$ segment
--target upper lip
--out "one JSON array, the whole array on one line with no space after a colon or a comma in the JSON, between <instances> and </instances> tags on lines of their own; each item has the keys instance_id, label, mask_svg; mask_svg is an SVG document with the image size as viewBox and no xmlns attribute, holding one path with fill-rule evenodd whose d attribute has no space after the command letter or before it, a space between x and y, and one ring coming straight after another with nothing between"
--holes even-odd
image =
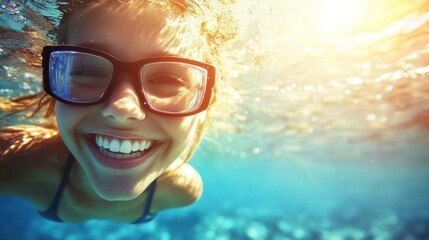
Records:
<instances>
[{"instance_id":1,"label":"upper lip","mask_svg":"<svg viewBox=\"0 0 429 240\"><path fill-rule=\"evenodd\" d=\"M127 139L146 140L150 140L155 141L157 140L152 137L146 136L135 132L127 131L110 130L106 131L101 131L87 132L87 134L102 135L108 136L114 138L123 139Z\"/></svg>"}]
</instances>

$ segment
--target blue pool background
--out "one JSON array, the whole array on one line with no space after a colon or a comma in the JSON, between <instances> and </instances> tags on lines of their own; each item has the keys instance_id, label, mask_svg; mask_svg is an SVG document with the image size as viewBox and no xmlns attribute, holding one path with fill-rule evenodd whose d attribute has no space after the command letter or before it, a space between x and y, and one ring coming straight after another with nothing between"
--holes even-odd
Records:
<instances>
[{"instance_id":1,"label":"blue pool background","mask_svg":"<svg viewBox=\"0 0 429 240\"><path fill-rule=\"evenodd\" d=\"M429 215L427 186L429 175L427 168L413 167L336 166L315 164L304 168L298 164L289 165L272 163L277 159L260 159L256 162L249 162L226 157L222 159L199 153L193 164L202 174L205 185L204 195L198 203L190 207L161 212L153 222L139 225L117 224L105 221L90 221L78 224L64 224L51 222L40 217L31 205L22 200L4 196L0 200L2 205L0 221L0 234L3 239L426 239L429 235Z\"/></svg>"},{"instance_id":2,"label":"blue pool background","mask_svg":"<svg viewBox=\"0 0 429 240\"><path fill-rule=\"evenodd\" d=\"M60 224L41 218L32 205L18 198L7 196L0 196L0 239L203 239L354 239L429 239L429 89L427 84L429 77L429 5L424 1L387 0L367 1L367 14L360 18L361 23L333 32L332 22L323 29L318 24L322 18L320 5L335 2L327 0L283 0L255 1L240 3L236 14L247 20L240 40L232 48L231 54L244 59L235 66L237 78L220 89L221 96L214 119L200 148L190 163L201 173L204 183L204 193L199 202L189 207L161 212L153 222L140 225L120 224L95 220L77 224ZM57 24L56 19L59 13L56 1L12 1L18 5L10 8L11 1L1 1L9 9L0 11L0 96L7 98L40 90L40 70L27 63L37 60L40 47L52 41L49 29ZM18 123L16 115L1 123L1 127ZM354 9L359 13L359 4Z\"/></svg>"}]
</instances>

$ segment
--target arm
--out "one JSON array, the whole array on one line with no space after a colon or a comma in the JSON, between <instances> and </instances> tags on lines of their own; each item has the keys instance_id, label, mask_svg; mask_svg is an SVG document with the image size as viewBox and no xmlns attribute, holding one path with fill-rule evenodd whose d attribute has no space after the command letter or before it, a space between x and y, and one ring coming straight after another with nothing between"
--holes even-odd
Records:
<instances>
[{"instance_id":1,"label":"arm","mask_svg":"<svg viewBox=\"0 0 429 240\"><path fill-rule=\"evenodd\" d=\"M191 166L186 163L178 168L172 170L168 170L162 174L159 178L158 186L155 195L155 201L156 205L154 210L157 211L162 210L168 208L173 208L185 206L192 204L197 201L200 197L203 189L203 185L201 177L197 171Z\"/></svg>"},{"instance_id":2,"label":"arm","mask_svg":"<svg viewBox=\"0 0 429 240\"><path fill-rule=\"evenodd\" d=\"M48 191L50 186L49 183L59 178L60 161L58 161L65 153L65 148L57 131L52 129L29 125L20 125L0 129L0 194L19 196L31 201L38 206L46 200L50 195Z\"/></svg>"}]
</instances>

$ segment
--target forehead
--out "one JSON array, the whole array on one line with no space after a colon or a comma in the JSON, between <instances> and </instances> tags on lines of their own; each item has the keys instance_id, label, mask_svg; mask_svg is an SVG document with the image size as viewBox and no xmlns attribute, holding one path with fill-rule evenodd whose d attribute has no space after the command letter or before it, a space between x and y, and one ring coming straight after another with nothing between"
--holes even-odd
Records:
<instances>
[{"instance_id":1,"label":"forehead","mask_svg":"<svg viewBox=\"0 0 429 240\"><path fill-rule=\"evenodd\" d=\"M175 15L170 12L153 7L146 7L102 5L74 17L68 30L68 35L67 44L73 44L77 45L90 43L94 46L103 46L103 49L99 49L107 52L122 60L132 61L152 56L161 53L200 60L199 43L201 39L200 35L196 33L192 19L181 18Z\"/></svg>"}]
</instances>

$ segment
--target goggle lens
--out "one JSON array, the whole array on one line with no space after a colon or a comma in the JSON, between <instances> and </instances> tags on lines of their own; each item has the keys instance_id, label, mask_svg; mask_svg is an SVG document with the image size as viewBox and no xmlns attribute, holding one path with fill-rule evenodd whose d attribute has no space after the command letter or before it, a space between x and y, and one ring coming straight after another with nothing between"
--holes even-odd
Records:
<instances>
[{"instance_id":1,"label":"goggle lens","mask_svg":"<svg viewBox=\"0 0 429 240\"><path fill-rule=\"evenodd\" d=\"M185 114L199 111L206 95L209 71L204 67L184 62L168 60L156 60L138 65L139 70L138 77L145 103L154 111L169 114ZM48 77L49 91L58 99L75 104L90 104L98 102L110 89L115 74L115 62L106 57L95 54L76 51L67 50L65 51L54 51L50 52L48 66Z\"/></svg>"},{"instance_id":2,"label":"goggle lens","mask_svg":"<svg viewBox=\"0 0 429 240\"><path fill-rule=\"evenodd\" d=\"M51 53L50 57L49 74L51 88L53 93L59 97L71 102L82 103L89 103L97 101L101 98L108 87L113 75L113 64L106 59L92 54L69 51L58 51Z\"/></svg>"}]
</instances>

